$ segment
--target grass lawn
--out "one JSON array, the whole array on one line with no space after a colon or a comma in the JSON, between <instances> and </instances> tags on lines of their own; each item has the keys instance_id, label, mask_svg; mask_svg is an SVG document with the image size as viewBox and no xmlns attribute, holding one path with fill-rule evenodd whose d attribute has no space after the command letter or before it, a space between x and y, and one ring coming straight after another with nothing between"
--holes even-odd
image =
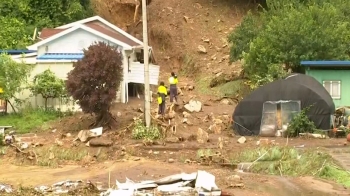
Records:
<instances>
[{"instance_id":1,"label":"grass lawn","mask_svg":"<svg viewBox=\"0 0 350 196\"><path fill-rule=\"evenodd\" d=\"M1 115L0 118L0 126L13 126L13 128L18 134L22 134L27 133L37 128L40 129L44 129L47 122L54 120L62 116L62 113L55 111L45 111L42 109L27 109L17 114L13 114Z\"/></svg>"}]
</instances>

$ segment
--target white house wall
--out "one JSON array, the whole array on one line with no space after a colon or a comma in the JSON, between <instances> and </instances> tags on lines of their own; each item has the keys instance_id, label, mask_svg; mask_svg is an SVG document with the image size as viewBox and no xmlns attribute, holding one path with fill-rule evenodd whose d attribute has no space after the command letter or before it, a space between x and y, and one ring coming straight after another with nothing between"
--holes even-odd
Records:
<instances>
[{"instance_id":1,"label":"white house wall","mask_svg":"<svg viewBox=\"0 0 350 196\"><path fill-rule=\"evenodd\" d=\"M82 29L78 29L78 30L72 32L66 35L56 39L43 45L43 46L38 47L38 56L39 56L45 53L81 53L83 49L86 49L95 42L99 42L100 41L108 43L108 41ZM46 45L47 47L47 52L46 49Z\"/></svg>"},{"instance_id":2,"label":"white house wall","mask_svg":"<svg viewBox=\"0 0 350 196\"><path fill-rule=\"evenodd\" d=\"M128 82L144 84L144 64L142 64L139 62L131 62L129 66L128 78ZM149 74L150 84L154 85L158 85L159 75L159 66L157 65L150 64L149 67Z\"/></svg>"}]
</instances>

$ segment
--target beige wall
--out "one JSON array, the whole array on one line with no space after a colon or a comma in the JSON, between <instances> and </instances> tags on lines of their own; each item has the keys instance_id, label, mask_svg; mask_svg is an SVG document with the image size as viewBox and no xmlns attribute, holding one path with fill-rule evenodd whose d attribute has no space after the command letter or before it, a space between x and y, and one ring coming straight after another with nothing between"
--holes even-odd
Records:
<instances>
[{"instance_id":1,"label":"beige wall","mask_svg":"<svg viewBox=\"0 0 350 196\"><path fill-rule=\"evenodd\" d=\"M49 69L55 73L58 78L65 80L67 79L67 75L73 68L73 63L37 63L39 64L35 65L32 71L28 82L32 82L34 76L45 71L45 70ZM45 105L45 101L40 95L38 96L32 96L30 91L28 90L24 90L16 96L18 98L22 100L27 104L31 104L34 107L42 107ZM72 110L73 111L81 111L80 107L71 100L66 103L65 99L64 101L59 99L49 99L48 102L48 106L53 107L62 111ZM120 102L120 92L119 90L117 94L117 98L116 102ZM12 109L9 104L7 108L7 109L10 114L12 110Z\"/></svg>"}]
</instances>

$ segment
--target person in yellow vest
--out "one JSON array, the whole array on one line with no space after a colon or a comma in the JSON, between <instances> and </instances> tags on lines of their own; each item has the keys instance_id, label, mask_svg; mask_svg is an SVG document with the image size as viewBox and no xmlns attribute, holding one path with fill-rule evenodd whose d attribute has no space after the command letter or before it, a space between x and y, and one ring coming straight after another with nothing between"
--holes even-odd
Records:
<instances>
[{"instance_id":1,"label":"person in yellow vest","mask_svg":"<svg viewBox=\"0 0 350 196\"><path fill-rule=\"evenodd\" d=\"M171 72L171 77L169 78L170 88L170 102L172 103L175 98L175 102L177 102L177 88L178 80L177 75L173 72Z\"/></svg>"},{"instance_id":2,"label":"person in yellow vest","mask_svg":"<svg viewBox=\"0 0 350 196\"><path fill-rule=\"evenodd\" d=\"M165 114L165 99L167 96L167 89L164 84L164 82L160 82L160 84L158 88L158 103L159 107L158 114L160 114L164 116Z\"/></svg>"}]
</instances>

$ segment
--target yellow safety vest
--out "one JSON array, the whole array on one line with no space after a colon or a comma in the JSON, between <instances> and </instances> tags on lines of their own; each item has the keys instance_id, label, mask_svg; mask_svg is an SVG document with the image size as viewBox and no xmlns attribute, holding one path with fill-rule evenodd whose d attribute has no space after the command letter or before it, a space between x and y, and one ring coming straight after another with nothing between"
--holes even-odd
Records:
<instances>
[{"instance_id":1,"label":"yellow safety vest","mask_svg":"<svg viewBox=\"0 0 350 196\"><path fill-rule=\"evenodd\" d=\"M172 76L172 77L169 78L169 83L172 84L177 84L178 83L178 79Z\"/></svg>"},{"instance_id":2,"label":"yellow safety vest","mask_svg":"<svg viewBox=\"0 0 350 196\"><path fill-rule=\"evenodd\" d=\"M164 98L167 94L167 90L165 86L159 86L158 89L158 94L163 94ZM162 96L158 95L158 99L156 100L158 100L158 104L161 104L163 101Z\"/></svg>"}]
</instances>

